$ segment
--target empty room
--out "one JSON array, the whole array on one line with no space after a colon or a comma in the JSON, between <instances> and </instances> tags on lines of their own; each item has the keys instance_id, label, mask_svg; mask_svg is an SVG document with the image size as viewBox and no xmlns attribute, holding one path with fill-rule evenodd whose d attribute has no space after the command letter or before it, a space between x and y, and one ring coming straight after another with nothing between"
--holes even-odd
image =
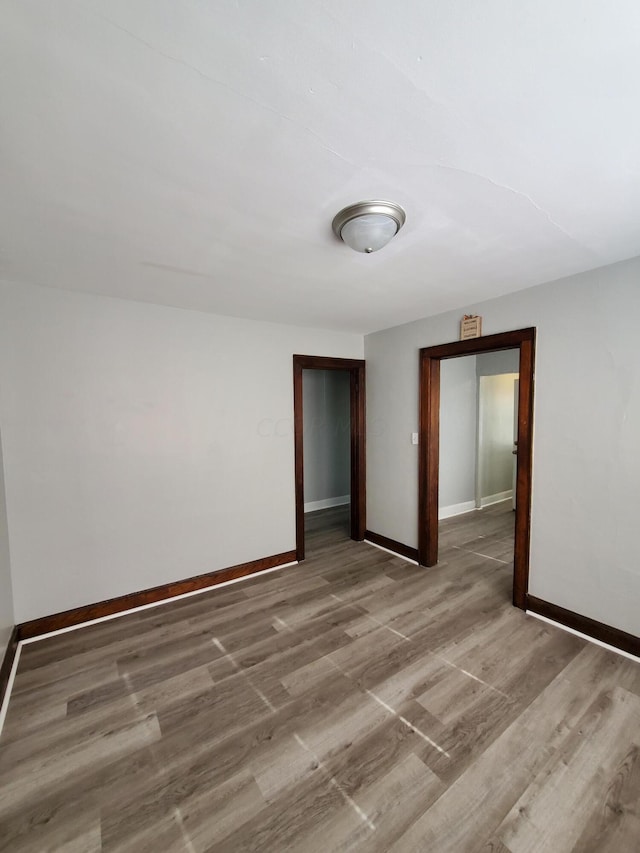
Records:
<instances>
[{"instance_id":1,"label":"empty room","mask_svg":"<svg viewBox=\"0 0 640 853\"><path fill-rule=\"evenodd\" d=\"M6 0L0 20L0 850L15 853L203 853L207 851L463 853L637 853L640 843L640 370L640 49L640 6L628 0L506 2L258 0Z\"/></svg>"}]
</instances>

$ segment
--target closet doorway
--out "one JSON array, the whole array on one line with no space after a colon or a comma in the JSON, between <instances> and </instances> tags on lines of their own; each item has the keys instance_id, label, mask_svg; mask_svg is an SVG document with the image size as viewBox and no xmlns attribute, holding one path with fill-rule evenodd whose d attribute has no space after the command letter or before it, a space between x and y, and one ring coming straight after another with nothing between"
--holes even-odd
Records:
<instances>
[{"instance_id":1,"label":"closet doorway","mask_svg":"<svg viewBox=\"0 0 640 853\"><path fill-rule=\"evenodd\" d=\"M299 562L305 558L304 469L304 406L303 371L314 370L347 372L349 377L350 487L350 538L359 542L364 539L366 524L365 516L366 498L365 469L365 360L333 358L316 356L293 355L294 390L294 428L296 527L296 558Z\"/></svg>"}]
</instances>

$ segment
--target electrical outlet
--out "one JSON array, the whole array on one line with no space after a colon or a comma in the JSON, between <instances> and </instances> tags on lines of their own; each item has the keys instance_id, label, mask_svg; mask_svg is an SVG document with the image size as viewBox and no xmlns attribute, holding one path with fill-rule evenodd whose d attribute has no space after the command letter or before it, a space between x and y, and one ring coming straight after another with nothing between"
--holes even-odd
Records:
<instances>
[{"instance_id":1,"label":"electrical outlet","mask_svg":"<svg viewBox=\"0 0 640 853\"><path fill-rule=\"evenodd\" d=\"M414 431L411 435L411 441L412 445L418 445L418 433Z\"/></svg>"}]
</instances>

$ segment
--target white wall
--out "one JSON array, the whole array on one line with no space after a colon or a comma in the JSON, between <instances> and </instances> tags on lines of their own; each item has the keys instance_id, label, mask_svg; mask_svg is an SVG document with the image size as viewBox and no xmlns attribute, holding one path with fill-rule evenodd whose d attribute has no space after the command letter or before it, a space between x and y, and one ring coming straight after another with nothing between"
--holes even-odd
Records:
<instances>
[{"instance_id":1,"label":"white wall","mask_svg":"<svg viewBox=\"0 0 640 853\"><path fill-rule=\"evenodd\" d=\"M2 436L0 432L0 664L2 661L15 621L14 617L12 585L10 567L10 558L5 496L3 459L2 446Z\"/></svg>"},{"instance_id":2,"label":"white wall","mask_svg":"<svg viewBox=\"0 0 640 853\"><path fill-rule=\"evenodd\" d=\"M465 508L469 511L475 503L476 451L477 437L477 394L476 355L441 361L440 385L440 423L439 506L442 517L463 509L460 504L473 504Z\"/></svg>"},{"instance_id":3,"label":"white wall","mask_svg":"<svg viewBox=\"0 0 640 853\"><path fill-rule=\"evenodd\" d=\"M640 552L637 535L637 516L640 503L640 350L636 323L640 312L640 258L557 281L367 336L364 349L368 364L368 528L411 546L417 546L417 450L405 438L418 422L418 348L457 340L462 313L482 314L485 334L532 326L538 328L534 433L534 464L530 592L534 595L629 632L640 635Z\"/></svg>"},{"instance_id":4,"label":"white wall","mask_svg":"<svg viewBox=\"0 0 640 853\"><path fill-rule=\"evenodd\" d=\"M321 508L315 505L321 502L324 506L334 499L348 497L350 492L350 375L348 371L314 370L303 370L304 460L304 493L305 511Z\"/></svg>"},{"instance_id":5,"label":"white wall","mask_svg":"<svg viewBox=\"0 0 640 853\"><path fill-rule=\"evenodd\" d=\"M3 436L8 525L10 533L15 616L18 622L295 548L292 354L362 358L363 342L361 336L268 324L38 287L0 284L0 424Z\"/></svg>"}]
</instances>

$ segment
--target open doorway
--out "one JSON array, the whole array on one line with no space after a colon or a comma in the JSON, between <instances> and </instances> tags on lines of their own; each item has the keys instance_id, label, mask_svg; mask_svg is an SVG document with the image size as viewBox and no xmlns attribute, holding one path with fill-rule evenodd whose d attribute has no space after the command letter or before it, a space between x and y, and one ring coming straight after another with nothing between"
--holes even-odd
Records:
<instances>
[{"instance_id":1,"label":"open doorway","mask_svg":"<svg viewBox=\"0 0 640 853\"><path fill-rule=\"evenodd\" d=\"M305 549L308 556L330 544L350 537L350 373L344 370L303 369L304 505L305 527Z\"/></svg>"},{"instance_id":2,"label":"open doorway","mask_svg":"<svg viewBox=\"0 0 640 853\"><path fill-rule=\"evenodd\" d=\"M515 487L518 399L519 349L467 355L443 360L440 367L440 395L438 536L440 549L453 549L490 560L509 578L513 572Z\"/></svg>"},{"instance_id":3,"label":"open doorway","mask_svg":"<svg viewBox=\"0 0 640 853\"><path fill-rule=\"evenodd\" d=\"M299 561L305 559L305 504L309 516L322 512L331 517L323 520L339 525L347 518L350 538L361 542L365 537L365 362L360 360L293 355L294 386L295 493L296 497L296 554ZM343 463L348 460L348 492L337 493L346 487L347 480L341 480L339 472L326 470L326 443L333 444L332 452L342 456ZM348 400L348 450L340 441L334 442L344 426L344 409ZM337 424L335 418L328 418L327 402L343 422ZM327 479L333 481L328 491L336 493L330 497L320 497L321 492L326 490ZM309 518L310 531L314 529L314 519ZM312 409L309 418L305 418L305 409ZM328 373L341 375L333 379L328 377ZM333 499L340 499L333 505Z\"/></svg>"},{"instance_id":4,"label":"open doorway","mask_svg":"<svg viewBox=\"0 0 640 853\"><path fill-rule=\"evenodd\" d=\"M477 388L476 508L481 509L494 504L508 501L511 509L515 511L516 499L516 490L518 426L519 354L517 350L508 350L476 356ZM502 356L503 364L497 363L493 356Z\"/></svg>"},{"instance_id":5,"label":"open doorway","mask_svg":"<svg viewBox=\"0 0 640 853\"><path fill-rule=\"evenodd\" d=\"M420 350L420 434L419 463L419 561L421 565L432 566L438 562L439 532L439 514L441 362L461 357L515 350L518 354L517 444L512 447L516 464L516 481L513 586L513 604L525 610L529 563L531 483L534 361L535 328L521 330L426 348Z\"/></svg>"}]
</instances>

